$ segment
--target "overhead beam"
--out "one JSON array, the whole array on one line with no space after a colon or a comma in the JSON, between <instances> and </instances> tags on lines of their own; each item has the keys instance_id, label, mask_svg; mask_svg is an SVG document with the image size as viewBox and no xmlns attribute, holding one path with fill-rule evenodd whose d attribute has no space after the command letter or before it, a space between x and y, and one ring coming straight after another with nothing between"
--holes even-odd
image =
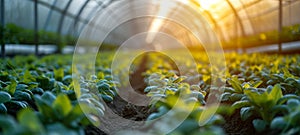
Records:
<instances>
[{"instance_id":1,"label":"overhead beam","mask_svg":"<svg viewBox=\"0 0 300 135\"><path fill-rule=\"evenodd\" d=\"M238 12L243 9L246 9L253 6L258 3L262 1L263 0L257 0L250 3L246 4L244 4L243 7L240 7L235 9L236 11L237 12ZM223 17L222 15L218 21L220 21L228 17L228 15L224 15Z\"/></svg>"},{"instance_id":2,"label":"overhead beam","mask_svg":"<svg viewBox=\"0 0 300 135\"><path fill-rule=\"evenodd\" d=\"M52 4L50 4L44 1L38 1L38 5L39 4L43 6L47 6L45 7L51 8L52 6ZM64 11L64 10L59 8L55 6L54 6L52 10L56 11L60 13L63 13ZM67 16L74 19L74 18L77 16L69 12L65 12L65 16ZM78 20L84 23L88 23L89 21L86 19L79 18ZM34 1L36 0L32 0L30 1Z\"/></svg>"}]
</instances>

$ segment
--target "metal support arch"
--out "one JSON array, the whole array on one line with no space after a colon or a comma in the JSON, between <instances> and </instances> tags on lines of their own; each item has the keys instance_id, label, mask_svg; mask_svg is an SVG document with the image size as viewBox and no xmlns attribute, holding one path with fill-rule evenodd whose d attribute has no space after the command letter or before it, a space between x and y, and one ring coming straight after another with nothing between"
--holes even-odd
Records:
<instances>
[{"instance_id":1,"label":"metal support arch","mask_svg":"<svg viewBox=\"0 0 300 135\"><path fill-rule=\"evenodd\" d=\"M236 18L241 29L242 35L243 38L245 36L245 32L243 24L240 17L234 7L229 0L226 0L227 3L233 12ZM237 49L239 48L243 48L240 46L239 39L237 42ZM236 33L237 34L238 34L238 28L236 28ZM244 48L242 51L245 52ZM237 35L236 35L236 37L239 37Z\"/></svg>"},{"instance_id":2,"label":"metal support arch","mask_svg":"<svg viewBox=\"0 0 300 135\"><path fill-rule=\"evenodd\" d=\"M74 24L72 29L72 26L70 26L69 31L73 30L74 35L76 35L75 31L76 33L76 29L78 24L78 20L85 8L90 1L91 0L86 0L85 2L81 7L79 11L74 19Z\"/></svg>"},{"instance_id":3,"label":"metal support arch","mask_svg":"<svg viewBox=\"0 0 300 135\"><path fill-rule=\"evenodd\" d=\"M53 10L58 0L55 0L52 5L51 4L50 10L45 23L44 26L44 30L47 30L48 25L50 21L52 14L54 10Z\"/></svg>"},{"instance_id":4,"label":"metal support arch","mask_svg":"<svg viewBox=\"0 0 300 135\"><path fill-rule=\"evenodd\" d=\"M60 36L62 28L62 27L64 20L64 19L66 15L66 13L69 8L69 7L71 4L73 0L69 0L66 6L65 6L60 18L59 23L58 30L57 28L57 32Z\"/></svg>"},{"instance_id":5,"label":"metal support arch","mask_svg":"<svg viewBox=\"0 0 300 135\"><path fill-rule=\"evenodd\" d=\"M215 26L217 31L220 33L221 37L221 39L225 39L224 33L223 32L221 28L220 30L220 27L218 23L217 23L215 18L212 16L210 12L206 11L205 12L211 20Z\"/></svg>"},{"instance_id":6,"label":"metal support arch","mask_svg":"<svg viewBox=\"0 0 300 135\"><path fill-rule=\"evenodd\" d=\"M38 55L39 38L38 31L38 3L37 1L39 0L35 0L34 3L34 35L35 49L35 55Z\"/></svg>"},{"instance_id":7,"label":"metal support arch","mask_svg":"<svg viewBox=\"0 0 300 135\"><path fill-rule=\"evenodd\" d=\"M60 51L60 47L59 47L62 42L61 39L61 37L62 33L61 35L62 27L65 17L66 13L70 6L73 0L69 0L62 13L59 21L59 25L57 31L58 37L58 41L57 46L58 44L58 48L57 52L60 53L61 49Z\"/></svg>"},{"instance_id":8,"label":"metal support arch","mask_svg":"<svg viewBox=\"0 0 300 135\"><path fill-rule=\"evenodd\" d=\"M94 8L90 11L89 15L85 18L89 18L86 20L90 20L92 17L92 15L93 11L97 9L99 7L97 6L93 7ZM74 32L74 36L79 36L76 34L80 33L77 31L81 31L81 29L79 30L76 31L78 32ZM77 26L76 26L77 28L79 24L79 22L78 24L80 16L77 20L78 22L77 21ZM73 27L74 26L70 26L69 31L71 31L71 30ZM88 24L89 21L85 21L87 22L83 22L86 24ZM78 28L78 29L79 29L80 28Z\"/></svg>"},{"instance_id":9,"label":"metal support arch","mask_svg":"<svg viewBox=\"0 0 300 135\"><path fill-rule=\"evenodd\" d=\"M0 24L1 22L0 26L1 30L0 34L1 50L1 56L4 57L5 57L5 46L4 35L5 19L5 15L4 17L5 13L4 15L5 10L5 6L4 3L5 5L5 0L1 0L0 2L1 6L0 13L0 20L1 18Z\"/></svg>"},{"instance_id":10,"label":"metal support arch","mask_svg":"<svg viewBox=\"0 0 300 135\"><path fill-rule=\"evenodd\" d=\"M100 10L102 10L106 8L107 6L108 4L109 5L114 2L119 0L110 0L107 4L107 5L103 5L103 3L99 4L98 2L98 4L100 7L99 11ZM95 12L91 11L89 14L89 17L87 17L89 21L92 17L93 17L92 14L93 13ZM81 32L83 30L84 26L81 26L81 28L79 28L79 32ZM96 26L96 25L91 23L92 26ZM89 22L88 20L88 22L86 24Z\"/></svg>"},{"instance_id":11,"label":"metal support arch","mask_svg":"<svg viewBox=\"0 0 300 135\"><path fill-rule=\"evenodd\" d=\"M246 4L243 4L243 7L240 7L235 9L236 11L237 12L238 12L243 9L246 9L253 6L258 3L262 1L263 0L257 0L250 3ZM222 16L221 16L219 20L220 21L226 18L228 16L226 15Z\"/></svg>"},{"instance_id":12,"label":"metal support arch","mask_svg":"<svg viewBox=\"0 0 300 135\"><path fill-rule=\"evenodd\" d=\"M253 22L250 18L248 14L248 11L245 9L250 6L249 5L248 3L246 6L242 0L239 0L242 5L242 6L243 7L239 8L238 12L239 11L242 9L244 9L244 10L246 13L247 18L251 24L251 27L253 31L253 33L256 33L254 28L252 27L254 26L253 23ZM257 4L257 1L254 1L253 3L249 3L254 5L256 2Z\"/></svg>"},{"instance_id":13,"label":"metal support arch","mask_svg":"<svg viewBox=\"0 0 300 135\"><path fill-rule=\"evenodd\" d=\"M277 22L279 22L278 29L278 52L281 53L282 51L282 35L281 37L282 34L283 20L282 21L283 16L282 11L283 13L283 9L282 0L279 0L279 16L278 17L279 21Z\"/></svg>"},{"instance_id":14,"label":"metal support arch","mask_svg":"<svg viewBox=\"0 0 300 135\"><path fill-rule=\"evenodd\" d=\"M46 2L42 1L38 1L38 5L39 4L43 6L47 6L45 7L51 8L52 5ZM59 8L54 6L52 10L54 10L60 13L64 13L62 12L65 11ZM76 16L68 12L65 12L65 16L72 17L70 18L75 18ZM79 21L82 21L83 23L87 23L90 22L86 19L79 18ZM33 1L35 0L30 0Z\"/></svg>"},{"instance_id":15,"label":"metal support arch","mask_svg":"<svg viewBox=\"0 0 300 135\"><path fill-rule=\"evenodd\" d=\"M220 28L220 26L217 22L216 20L209 11L205 10L197 1L192 1L192 2L202 9L204 13L206 13L208 17L212 22L215 26L215 28L219 33L221 37L221 39L225 39L224 33L223 32Z\"/></svg>"},{"instance_id":16,"label":"metal support arch","mask_svg":"<svg viewBox=\"0 0 300 135\"><path fill-rule=\"evenodd\" d=\"M52 5L43 1L38 1L38 5L39 4L46 7L51 8ZM78 20L79 21L86 24L89 23L89 19L93 16L90 15L90 16L86 18L90 18L88 19L84 19L79 17ZM56 11L62 14L64 10L63 10L59 8L54 6L52 10ZM76 16L68 12L67 13L66 11L65 16L67 16L71 18L75 18ZM97 9L97 6L95 6L95 9ZM34 0L30 0L33 1L34 3Z\"/></svg>"},{"instance_id":17,"label":"metal support arch","mask_svg":"<svg viewBox=\"0 0 300 135\"><path fill-rule=\"evenodd\" d=\"M229 0L226 0L226 1L230 7L234 14L236 18L237 18L242 31L242 36L245 36L244 26L243 25L241 19L238 14L234 7Z\"/></svg>"}]
</instances>

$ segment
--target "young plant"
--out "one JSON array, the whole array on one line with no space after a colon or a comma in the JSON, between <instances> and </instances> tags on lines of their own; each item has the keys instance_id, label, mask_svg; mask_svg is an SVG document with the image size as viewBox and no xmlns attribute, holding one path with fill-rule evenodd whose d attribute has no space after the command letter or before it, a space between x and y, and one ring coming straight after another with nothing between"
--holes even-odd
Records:
<instances>
[{"instance_id":1,"label":"young plant","mask_svg":"<svg viewBox=\"0 0 300 135\"><path fill-rule=\"evenodd\" d=\"M258 81L250 83L250 82L241 83L241 81L235 76L228 80L232 87L225 87L224 93L223 93L221 97L222 101L228 101L233 102L241 100L244 96L245 98L245 90L257 90L257 88L264 82L262 81Z\"/></svg>"},{"instance_id":2,"label":"young plant","mask_svg":"<svg viewBox=\"0 0 300 135\"><path fill-rule=\"evenodd\" d=\"M268 127L269 127L271 122L277 114L283 114L287 112L287 107L283 105L282 105L287 99L292 98L297 98L297 96L293 96L287 95L283 96L281 88L279 84L278 84L273 87L274 88L261 93L257 91L249 90L245 90L245 95L246 93L247 98L246 100L238 101L231 106L236 109L241 108L240 113L242 120L246 120L247 119L251 116L255 114L256 114L263 119L255 119L253 120L253 124L255 128L258 132L260 132L264 130Z\"/></svg>"},{"instance_id":3,"label":"young plant","mask_svg":"<svg viewBox=\"0 0 300 135\"><path fill-rule=\"evenodd\" d=\"M286 107L288 108L288 112L286 115L275 117L272 121L270 125L271 129L281 130L281 134L296 134L300 132L300 124L299 126L300 120L300 97L297 99L289 99L287 102Z\"/></svg>"}]
</instances>

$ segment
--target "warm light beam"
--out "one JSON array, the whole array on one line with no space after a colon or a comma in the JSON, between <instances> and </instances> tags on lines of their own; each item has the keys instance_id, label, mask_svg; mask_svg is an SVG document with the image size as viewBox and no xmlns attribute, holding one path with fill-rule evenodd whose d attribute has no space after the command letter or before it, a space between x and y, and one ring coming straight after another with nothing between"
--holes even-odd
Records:
<instances>
[{"instance_id":1,"label":"warm light beam","mask_svg":"<svg viewBox=\"0 0 300 135\"><path fill-rule=\"evenodd\" d=\"M214 5L217 5L215 4L220 3L221 0L198 0L198 1L200 5L203 9L208 10L212 9Z\"/></svg>"},{"instance_id":2,"label":"warm light beam","mask_svg":"<svg viewBox=\"0 0 300 135\"><path fill-rule=\"evenodd\" d=\"M157 16L167 16L177 5L176 1L167 0L153 0L157 2L158 1L159 9L157 13ZM146 39L146 42L150 44L154 40L155 36L154 32L158 32L161 28L163 25L163 19L159 18L155 18L151 24L149 30L147 31L152 33L150 35L149 33ZM189 2L189 0L179 0L179 2L182 2L184 4L188 4Z\"/></svg>"}]
</instances>

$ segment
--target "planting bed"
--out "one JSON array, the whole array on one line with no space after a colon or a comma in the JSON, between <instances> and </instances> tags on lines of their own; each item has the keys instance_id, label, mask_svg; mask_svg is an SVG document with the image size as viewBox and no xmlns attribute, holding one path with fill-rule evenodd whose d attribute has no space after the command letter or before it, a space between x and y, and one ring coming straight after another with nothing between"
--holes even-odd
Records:
<instances>
[{"instance_id":1,"label":"planting bed","mask_svg":"<svg viewBox=\"0 0 300 135\"><path fill-rule=\"evenodd\" d=\"M184 120L171 134L293 134L300 134L300 55L240 54L233 53L225 54L226 62L226 69L222 70L211 66L209 59L204 53L192 52L196 65L196 71L191 67L193 61L187 60L181 51L176 51L176 56L171 58L161 54L152 52L140 56L131 64L130 74L122 74L123 67L117 68L121 76L129 76L131 85L136 92L147 96L152 100L148 106L138 106L127 102L117 94L123 88L122 83L112 79L111 69L110 65L115 55L111 52L106 52L98 56L96 64L83 67L72 66L72 56L55 55L38 58L31 56L1 59L0 76L0 130L1 134L107 134L96 127L102 124L107 124L106 111L108 107L115 113L124 118L135 121L144 121L155 120L172 111L175 116L190 112ZM212 93L217 93L215 98L220 104L216 112L211 111L215 106L207 106L209 97ZM148 123L143 130L153 134L162 134L158 127ZM95 65L96 75L78 76L82 69L89 69ZM217 76L218 80L222 85L218 86L212 86L212 76ZM177 117L164 121L160 121L160 125L176 122ZM210 117L205 117L204 112L211 112ZM204 119L208 119L204 125L198 124ZM110 125L114 127L118 130L117 125Z\"/></svg>"}]
</instances>

